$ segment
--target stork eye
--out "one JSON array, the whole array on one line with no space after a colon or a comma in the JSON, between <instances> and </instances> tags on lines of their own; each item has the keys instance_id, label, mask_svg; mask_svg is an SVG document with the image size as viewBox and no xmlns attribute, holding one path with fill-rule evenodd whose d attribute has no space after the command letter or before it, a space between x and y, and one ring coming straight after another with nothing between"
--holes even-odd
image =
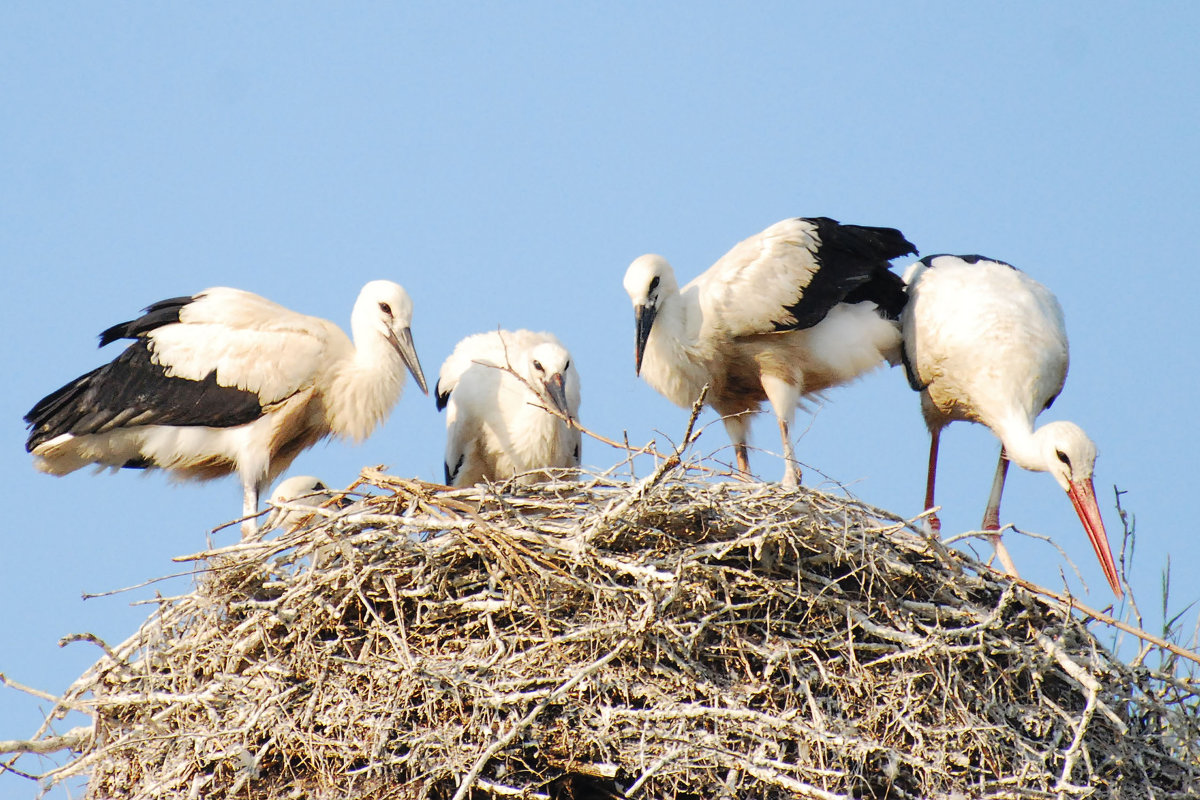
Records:
<instances>
[{"instance_id":1,"label":"stork eye","mask_svg":"<svg viewBox=\"0 0 1200 800\"><path fill-rule=\"evenodd\" d=\"M649 285L649 292L653 292L658 288L660 281L660 276L655 276L652 280Z\"/></svg>"},{"instance_id":2,"label":"stork eye","mask_svg":"<svg viewBox=\"0 0 1200 800\"><path fill-rule=\"evenodd\" d=\"M539 372L543 372L545 370L539 360L534 359L532 363L533 367Z\"/></svg>"},{"instance_id":3,"label":"stork eye","mask_svg":"<svg viewBox=\"0 0 1200 800\"><path fill-rule=\"evenodd\" d=\"M1066 466L1070 467L1071 463L1068 457L1064 452L1060 450L1056 450L1056 454L1057 459L1066 465Z\"/></svg>"},{"instance_id":4,"label":"stork eye","mask_svg":"<svg viewBox=\"0 0 1200 800\"><path fill-rule=\"evenodd\" d=\"M389 317L392 316L392 310L390 306L387 302L380 302L379 305L380 310Z\"/></svg>"},{"instance_id":5,"label":"stork eye","mask_svg":"<svg viewBox=\"0 0 1200 800\"><path fill-rule=\"evenodd\" d=\"M563 369L565 370L570 368L570 360L568 359L565 363Z\"/></svg>"}]
</instances>

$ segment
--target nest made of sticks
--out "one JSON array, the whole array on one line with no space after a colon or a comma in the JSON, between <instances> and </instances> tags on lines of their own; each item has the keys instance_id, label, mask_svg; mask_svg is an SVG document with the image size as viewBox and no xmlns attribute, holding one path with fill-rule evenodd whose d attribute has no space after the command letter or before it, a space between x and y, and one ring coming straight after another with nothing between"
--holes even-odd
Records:
<instances>
[{"instance_id":1,"label":"nest made of sticks","mask_svg":"<svg viewBox=\"0 0 1200 800\"><path fill-rule=\"evenodd\" d=\"M135 636L106 655L68 691L60 708L86 709L94 725L74 733L75 758L49 774L50 783L83 773L93 798L475 798L489 797L814 798L1169 798L1195 795L1200 784L1200 703L1194 682L1114 658L1069 606L1039 597L873 508L822 492L760 484L696 482L684 467L632 483L593 476L530 487L508 486L455 491L374 473L367 476L377 493L345 509L322 509L308 525L276 537L196 554L202 568L194 593L164 600Z\"/></svg>"}]
</instances>

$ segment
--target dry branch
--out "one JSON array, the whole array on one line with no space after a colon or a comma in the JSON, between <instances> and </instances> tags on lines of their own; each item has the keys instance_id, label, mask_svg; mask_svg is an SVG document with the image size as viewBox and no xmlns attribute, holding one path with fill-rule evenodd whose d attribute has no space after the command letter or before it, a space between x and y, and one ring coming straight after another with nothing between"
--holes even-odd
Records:
<instances>
[{"instance_id":1,"label":"dry branch","mask_svg":"<svg viewBox=\"0 0 1200 800\"><path fill-rule=\"evenodd\" d=\"M738 482L690 482L669 454L651 476L632 484L599 475L543 484L454 490L365 470L360 488L376 492L346 509L325 509L300 531L187 556L205 566L194 593L164 601L135 636L111 649L61 698L60 709L85 709L94 724L57 737L43 731L30 742L6 742L10 752L72 751L75 756L43 778L50 783L83 773L90 797L325 798L645 797L814 798L1066 798L1190 797L1200 783L1200 694L1188 678L1122 663L1099 643L1072 604L1042 598L874 508L820 492Z\"/></svg>"}]
</instances>

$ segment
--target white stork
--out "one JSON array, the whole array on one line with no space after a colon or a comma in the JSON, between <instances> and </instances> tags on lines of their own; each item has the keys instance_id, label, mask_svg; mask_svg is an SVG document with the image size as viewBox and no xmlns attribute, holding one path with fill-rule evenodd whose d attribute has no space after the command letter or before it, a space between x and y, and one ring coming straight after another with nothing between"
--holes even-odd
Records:
<instances>
[{"instance_id":1,"label":"white stork","mask_svg":"<svg viewBox=\"0 0 1200 800\"><path fill-rule=\"evenodd\" d=\"M898 319L906 298L901 277L889 271L889 260L917 251L897 229L846 225L821 217L786 219L745 240L680 290L671 265L659 255L643 255L633 262L624 276L624 287L633 302L636 321L636 369L652 387L673 402L685 408L694 403L705 383L711 387L706 400L722 417L735 450L739 470L748 474L747 439L750 415L769 400L779 425L785 461L784 485L796 485L801 478L789 432L799 398L848 382L885 361L899 363L901 342Z\"/></svg>"},{"instance_id":2,"label":"white stork","mask_svg":"<svg viewBox=\"0 0 1200 800\"><path fill-rule=\"evenodd\" d=\"M111 362L84 375L39 401L24 418L32 429L26 444L38 470L62 476L89 464L118 468L163 468L180 478L206 480L237 471L244 489L243 516L255 515L261 493L304 450L329 434L361 441L387 416L401 394L406 366L426 394L426 384L411 336L412 301L401 285L381 280L365 284L350 316L354 342L332 322L294 312L252 293L222 286L153 304L139 318L110 327L99 336L101 346L123 338L134 342ZM254 532L254 521L243 522L244 536Z\"/></svg>"},{"instance_id":3,"label":"white stork","mask_svg":"<svg viewBox=\"0 0 1200 800\"><path fill-rule=\"evenodd\" d=\"M467 487L485 479L495 481L539 470L576 467L580 464L581 431L545 409L552 408L574 421L580 408L580 381L569 352L553 334L520 330L479 333L461 340L442 366L436 390L437 407L447 411L447 439L444 464L446 484Z\"/></svg>"},{"instance_id":4,"label":"white stork","mask_svg":"<svg viewBox=\"0 0 1200 800\"><path fill-rule=\"evenodd\" d=\"M306 523L310 525L323 521L323 517L301 509L315 509L328 503L339 494L333 491L318 477L307 475L290 476L281 481L272 492L267 502L272 510L265 518L258 532L263 533L277 528L286 531L296 528ZM349 503L342 497L342 502L331 504L340 509ZM285 505L293 507L285 509Z\"/></svg>"},{"instance_id":5,"label":"white stork","mask_svg":"<svg viewBox=\"0 0 1200 800\"><path fill-rule=\"evenodd\" d=\"M932 509L940 431L955 419L977 422L990 428L1003 443L982 529L998 532L1000 502L1009 461L1029 470L1049 472L1069 496L1085 528L1113 592L1120 598L1122 591L1095 496L1092 478L1097 449L1081 428L1071 422L1055 421L1034 429L1034 419L1056 399L1063 387L1068 368L1068 344L1062 310L1051 291L1009 264L975 255L933 255L913 264L905 274L909 299L902 316L906 373L913 389L921 393L922 411L931 436L925 507ZM1016 576L1016 570L997 533L992 538L1006 571ZM933 514L929 522L935 533L941 526Z\"/></svg>"}]
</instances>

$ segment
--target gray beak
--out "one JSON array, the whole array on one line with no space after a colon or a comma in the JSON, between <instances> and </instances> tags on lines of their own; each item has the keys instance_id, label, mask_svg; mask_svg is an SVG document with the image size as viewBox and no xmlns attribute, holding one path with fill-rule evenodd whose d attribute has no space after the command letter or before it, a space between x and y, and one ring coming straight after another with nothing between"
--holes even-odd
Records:
<instances>
[{"instance_id":1,"label":"gray beak","mask_svg":"<svg viewBox=\"0 0 1200 800\"><path fill-rule=\"evenodd\" d=\"M636 361L636 374L640 375L640 371L644 354L646 343L650 334L657 312L656 306L652 305L635 305L636 337L635 355Z\"/></svg>"},{"instance_id":2,"label":"gray beak","mask_svg":"<svg viewBox=\"0 0 1200 800\"><path fill-rule=\"evenodd\" d=\"M572 418L569 409L566 397L564 379L561 373L555 373L546 381L545 386L546 392L551 404L568 419Z\"/></svg>"},{"instance_id":3,"label":"gray beak","mask_svg":"<svg viewBox=\"0 0 1200 800\"><path fill-rule=\"evenodd\" d=\"M406 327L397 333L389 329L387 339L397 352L423 392L428 395L427 384L417 355L410 328Z\"/></svg>"}]
</instances>

